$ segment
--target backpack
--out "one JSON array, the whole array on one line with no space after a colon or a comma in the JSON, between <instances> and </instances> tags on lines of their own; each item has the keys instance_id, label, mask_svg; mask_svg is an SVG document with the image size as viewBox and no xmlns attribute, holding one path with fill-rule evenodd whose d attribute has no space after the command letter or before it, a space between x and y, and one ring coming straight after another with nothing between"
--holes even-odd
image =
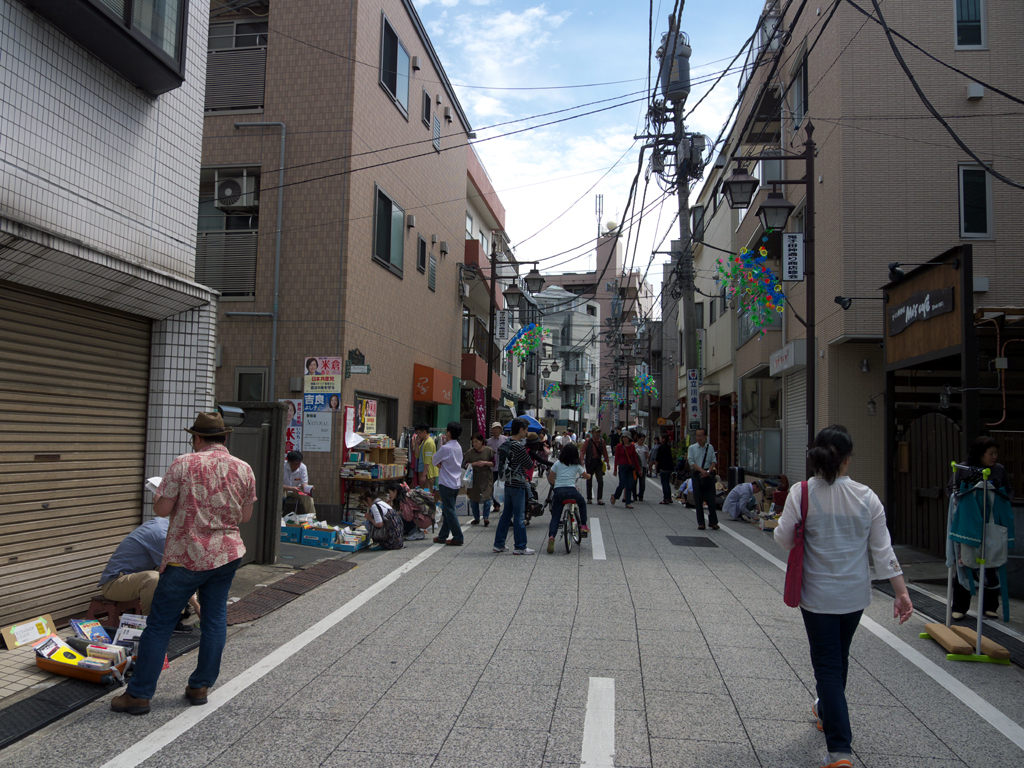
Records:
<instances>
[{"instance_id":1,"label":"backpack","mask_svg":"<svg viewBox=\"0 0 1024 768\"><path fill-rule=\"evenodd\" d=\"M420 488L414 488L409 491L399 505L402 518L407 521L412 522L420 529L430 528L433 523L433 513L435 506L435 501L430 493Z\"/></svg>"}]
</instances>

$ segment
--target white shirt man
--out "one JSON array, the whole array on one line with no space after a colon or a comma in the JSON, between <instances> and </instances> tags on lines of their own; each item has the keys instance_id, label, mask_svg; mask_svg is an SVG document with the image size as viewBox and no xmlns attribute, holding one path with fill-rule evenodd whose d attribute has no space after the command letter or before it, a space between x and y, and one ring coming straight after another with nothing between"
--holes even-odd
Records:
<instances>
[{"instance_id":1,"label":"white shirt man","mask_svg":"<svg viewBox=\"0 0 1024 768\"><path fill-rule=\"evenodd\" d=\"M717 457L714 449L707 441L706 429L698 429L696 433L697 442L689 446L687 459L694 474L693 490L699 530L705 530L705 521L703 505L706 501L708 507L708 521L712 529L717 530L719 527L717 515L716 482L716 473Z\"/></svg>"},{"instance_id":2,"label":"white shirt man","mask_svg":"<svg viewBox=\"0 0 1024 768\"><path fill-rule=\"evenodd\" d=\"M298 498L303 508L303 514L315 514L315 507L311 493L313 486L309 484L308 471L306 465L302 462L303 456L300 451L290 451L287 455L284 467L284 490L287 497Z\"/></svg>"}]
</instances>

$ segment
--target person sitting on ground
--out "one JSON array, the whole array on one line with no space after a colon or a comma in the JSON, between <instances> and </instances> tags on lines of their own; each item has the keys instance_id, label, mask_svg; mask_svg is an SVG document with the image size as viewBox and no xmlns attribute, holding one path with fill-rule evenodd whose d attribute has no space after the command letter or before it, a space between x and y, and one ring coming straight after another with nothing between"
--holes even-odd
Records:
<instances>
[{"instance_id":1,"label":"person sitting on ground","mask_svg":"<svg viewBox=\"0 0 1024 768\"><path fill-rule=\"evenodd\" d=\"M570 443L563 447L556 462L552 465L549 473L552 484L552 506L547 549L548 554L553 554L556 536L565 501L572 499L576 502L579 511L581 536L587 536L589 532L587 524L587 508L586 501L575 485L579 477L589 481L590 475L584 469L580 462L579 451L576 443Z\"/></svg>"},{"instance_id":2,"label":"person sitting on ground","mask_svg":"<svg viewBox=\"0 0 1024 768\"><path fill-rule=\"evenodd\" d=\"M312 495L313 486L309 484L307 467L303 462L303 454L297 450L287 452L284 470L284 491L287 498L297 498L302 506L304 514L311 514L315 519L315 507Z\"/></svg>"},{"instance_id":3,"label":"person sitting on ground","mask_svg":"<svg viewBox=\"0 0 1024 768\"><path fill-rule=\"evenodd\" d=\"M399 493L399 483L391 482L386 486L384 493L386 500L380 498L369 488L363 490L360 496L366 508L365 516L370 534L371 541L383 549L392 550L402 549L404 545L403 538L403 522L400 516L393 506Z\"/></svg>"},{"instance_id":4,"label":"person sitting on ground","mask_svg":"<svg viewBox=\"0 0 1024 768\"><path fill-rule=\"evenodd\" d=\"M723 512L728 513L733 520L746 519L757 519L758 511L754 494L764 492L764 481L756 479L749 483L738 483L728 494L723 505Z\"/></svg>"},{"instance_id":5,"label":"person sitting on ground","mask_svg":"<svg viewBox=\"0 0 1024 768\"><path fill-rule=\"evenodd\" d=\"M169 523L167 517L157 517L142 524L122 540L110 558L100 578L99 585L103 599L115 602L126 602L139 599L142 615L149 615L154 595L159 579L159 569L165 545ZM200 613L199 604L194 594L189 602L199 617Z\"/></svg>"}]
</instances>

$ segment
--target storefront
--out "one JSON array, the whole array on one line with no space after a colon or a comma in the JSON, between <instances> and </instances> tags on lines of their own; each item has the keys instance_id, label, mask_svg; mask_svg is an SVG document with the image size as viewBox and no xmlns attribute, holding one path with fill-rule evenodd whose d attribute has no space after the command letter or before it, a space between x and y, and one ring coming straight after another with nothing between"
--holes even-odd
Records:
<instances>
[{"instance_id":1,"label":"storefront","mask_svg":"<svg viewBox=\"0 0 1024 768\"><path fill-rule=\"evenodd\" d=\"M805 476L807 439L806 430L807 395L806 378L806 339L794 339L770 356L770 375L781 379L783 383L783 415L782 422L784 426L781 472L792 478L800 478Z\"/></svg>"}]
</instances>

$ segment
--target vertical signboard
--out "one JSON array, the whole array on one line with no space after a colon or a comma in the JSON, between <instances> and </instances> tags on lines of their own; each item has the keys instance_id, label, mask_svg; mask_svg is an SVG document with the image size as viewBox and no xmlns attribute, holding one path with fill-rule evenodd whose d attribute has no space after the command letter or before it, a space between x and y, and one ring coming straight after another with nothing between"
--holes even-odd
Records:
<instances>
[{"instance_id":1,"label":"vertical signboard","mask_svg":"<svg viewBox=\"0 0 1024 768\"><path fill-rule=\"evenodd\" d=\"M697 429L701 427L699 402L699 373L697 369L687 369L687 384L686 409L688 429Z\"/></svg>"},{"instance_id":2,"label":"vertical signboard","mask_svg":"<svg viewBox=\"0 0 1024 768\"><path fill-rule=\"evenodd\" d=\"M305 412L302 434L302 451L307 452L330 452L331 448L332 424L333 417L331 412Z\"/></svg>"},{"instance_id":3,"label":"vertical signboard","mask_svg":"<svg viewBox=\"0 0 1024 768\"><path fill-rule=\"evenodd\" d=\"M783 280L789 282L798 282L804 280L804 233L783 233Z\"/></svg>"}]
</instances>

